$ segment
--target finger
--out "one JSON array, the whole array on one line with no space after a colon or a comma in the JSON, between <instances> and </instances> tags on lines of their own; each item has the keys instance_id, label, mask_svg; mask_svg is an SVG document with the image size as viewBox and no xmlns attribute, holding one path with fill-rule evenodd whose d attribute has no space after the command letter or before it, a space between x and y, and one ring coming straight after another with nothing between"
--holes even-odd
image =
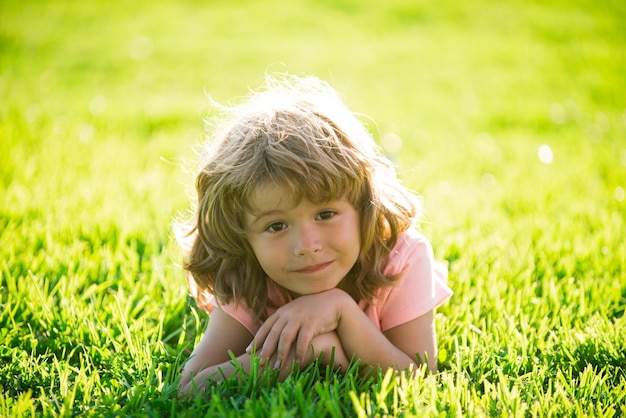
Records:
<instances>
[{"instance_id":1,"label":"finger","mask_svg":"<svg viewBox=\"0 0 626 418\"><path fill-rule=\"evenodd\" d=\"M287 324L282 330L280 334L276 351L277 353L277 357L275 365L275 368L278 368L284 360L288 357L299 331L299 326Z\"/></svg>"},{"instance_id":2,"label":"finger","mask_svg":"<svg viewBox=\"0 0 626 418\"><path fill-rule=\"evenodd\" d=\"M311 343L314 336L312 330L309 328L302 328L299 333L297 338L296 345L296 351L295 353L296 357L296 361L300 364L304 364L311 348ZM320 353L315 353L313 354L317 355Z\"/></svg>"},{"instance_id":3,"label":"finger","mask_svg":"<svg viewBox=\"0 0 626 418\"><path fill-rule=\"evenodd\" d=\"M268 334L271 330L276 320L276 317L270 317L264 322L256 333L253 339L246 349L246 352L251 353L253 349L257 350L262 346L266 339Z\"/></svg>"},{"instance_id":4,"label":"finger","mask_svg":"<svg viewBox=\"0 0 626 418\"><path fill-rule=\"evenodd\" d=\"M286 320L280 319L275 321L273 325L267 334L261 347L261 355L263 363L275 354L282 331L286 324Z\"/></svg>"}]
</instances>

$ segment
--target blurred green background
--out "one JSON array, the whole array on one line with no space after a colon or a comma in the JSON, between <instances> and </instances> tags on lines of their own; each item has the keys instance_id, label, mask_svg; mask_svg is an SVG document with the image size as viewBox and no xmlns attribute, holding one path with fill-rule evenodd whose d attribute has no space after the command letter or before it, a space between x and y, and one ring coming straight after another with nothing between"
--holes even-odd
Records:
<instances>
[{"instance_id":1,"label":"blurred green background","mask_svg":"<svg viewBox=\"0 0 626 418\"><path fill-rule=\"evenodd\" d=\"M447 1L434 5L416 1L364 2L360 1L228 2L83 2L67 1L3 2L1 15L2 121L2 176L4 185L38 187L34 175L46 178L56 189L31 193L29 208L54 197L54 211L66 206L86 205L113 212L113 207L96 203L111 196L130 205L124 216L140 216L131 198L142 192L152 205L161 207L166 218L180 202L174 167L193 142L200 139L207 103L205 92L222 102L260 84L266 71L310 73L327 80L345 95L349 106L377 121L372 130L385 147L400 156L398 165L411 185L433 200L431 215L439 223L474 211L466 182L512 186L531 171L534 179L521 182L547 184L554 176L575 178L576 193L564 195L566 201L578 197L582 187L606 189L602 199L610 202L617 186L623 189L625 116L624 91L624 7L621 2L529 2L525 1L468 3ZM578 160L581 154L603 161L605 172L582 175ZM111 158L123 163L124 186L108 180ZM553 153L553 164L547 168L536 158L539 145L547 144ZM5 208L15 207L21 193L4 193ZM469 207L460 213L450 213L446 208L462 200ZM532 184L526 195L538 191Z\"/></svg>"},{"instance_id":2,"label":"blurred green background","mask_svg":"<svg viewBox=\"0 0 626 418\"><path fill-rule=\"evenodd\" d=\"M211 113L206 95L225 103L262 84L265 72L310 73L330 82L366 123L387 154L397 163L400 178L424 197L427 214L423 228L434 244L436 256L449 261L454 298L442 308L438 324L444 369L483 370L460 361L459 335L477 357L489 358L503 343L512 354L522 345L549 365L541 353L560 339L573 351L578 341L570 333L598 320L597 339L624 341L623 317L626 300L626 75L626 4L622 1L405 1L306 0L284 1L0 1L0 297L4 376L0 381L6 397L57 385L56 376L15 382L11 376L52 359L76 365L78 360L62 354L89 342L100 351L100 362L129 348L118 314L129 323L137 341L165 341L175 353L181 352L180 328L189 311L179 254L171 240L171 220L189 209L196 159L195 150L204 137L204 118ZM13 360L19 351L25 355L22 363ZM624 354L614 361L621 368Z\"/></svg>"}]
</instances>

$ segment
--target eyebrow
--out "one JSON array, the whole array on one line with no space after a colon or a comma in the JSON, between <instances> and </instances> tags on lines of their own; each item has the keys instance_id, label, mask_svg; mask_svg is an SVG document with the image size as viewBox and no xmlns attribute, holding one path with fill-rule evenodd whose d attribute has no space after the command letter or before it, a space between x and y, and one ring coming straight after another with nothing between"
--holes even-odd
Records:
<instances>
[{"instance_id":1,"label":"eyebrow","mask_svg":"<svg viewBox=\"0 0 626 418\"><path fill-rule=\"evenodd\" d=\"M246 212L246 214L253 218L251 223L249 225L253 225L257 223L261 219L265 217L270 216L277 214L281 213L280 212L279 210L273 209L275 210L271 210L263 212L258 213L253 213L249 211Z\"/></svg>"}]
</instances>

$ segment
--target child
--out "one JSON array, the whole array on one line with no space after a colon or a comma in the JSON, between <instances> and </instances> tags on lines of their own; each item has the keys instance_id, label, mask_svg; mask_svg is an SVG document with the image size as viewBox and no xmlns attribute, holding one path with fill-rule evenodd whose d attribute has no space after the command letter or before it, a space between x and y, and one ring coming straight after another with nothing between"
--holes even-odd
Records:
<instances>
[{"instance_id":1,"label":"child","mask_svg":"<svg viewBox=\"0 0 626 418\"><path fill-rule=\"evenodd\" d=\"M435 262L429 242L414 228L420 212L420 201L400 184L389 161L381 156L369 133L327 84L313 77L286 77L268 79L267 89L252 94L249 101L238 106L224 127L215 133L196 180L197 206L188 237L192 240L185 263L191 291L199 306L211 314L206 331L183 369L180 385L181 394L205 387L209 379L220 380L236 371L228 352L232 352L241 367L249 371L252 356L260 356L260 362L281 369L281 376L286 377L295 362L301 368L318 358L327 365L333 352L334 366L345 370L353 356L364 365L403 369L427 360L429 369L436 370L437 348L433 310L452 294L445 282L447 271L443 265Z\"/></svg>"}]
</instances>

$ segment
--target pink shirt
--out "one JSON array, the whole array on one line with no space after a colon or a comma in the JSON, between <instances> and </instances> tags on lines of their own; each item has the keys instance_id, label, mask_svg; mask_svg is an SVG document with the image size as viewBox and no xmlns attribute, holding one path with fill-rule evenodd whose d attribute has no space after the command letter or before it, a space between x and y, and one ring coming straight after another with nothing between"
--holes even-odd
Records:
<instances>
[{"instance_id":1,"label":"pink shirt","mask_svg":"<svg viewBox=\"0 0 626 418\"><path fill-rule=\"evenodd\" d=\"M453 291L447 286L447 268L443 263L435 261L430 243L423 235L413 230L408 230L400 235L397 243L384 263L382 271L385 276L399 276L392 286L380 289L371 304L361 300L359 306L378 329L385 331L419 317L440 305L450 297ZM252 335L256 334L262 323L254 320L254 314L244 302L221 305L211 298L201 307L210 312L213 306L218 306L248 329ZM282 297L273 281L268 282L268 296L279 307L289 302ZM267 308L268 317L276 310ZM192 285L192 293L198 300L195 290Z\"/></svg>"}]
</instances>

